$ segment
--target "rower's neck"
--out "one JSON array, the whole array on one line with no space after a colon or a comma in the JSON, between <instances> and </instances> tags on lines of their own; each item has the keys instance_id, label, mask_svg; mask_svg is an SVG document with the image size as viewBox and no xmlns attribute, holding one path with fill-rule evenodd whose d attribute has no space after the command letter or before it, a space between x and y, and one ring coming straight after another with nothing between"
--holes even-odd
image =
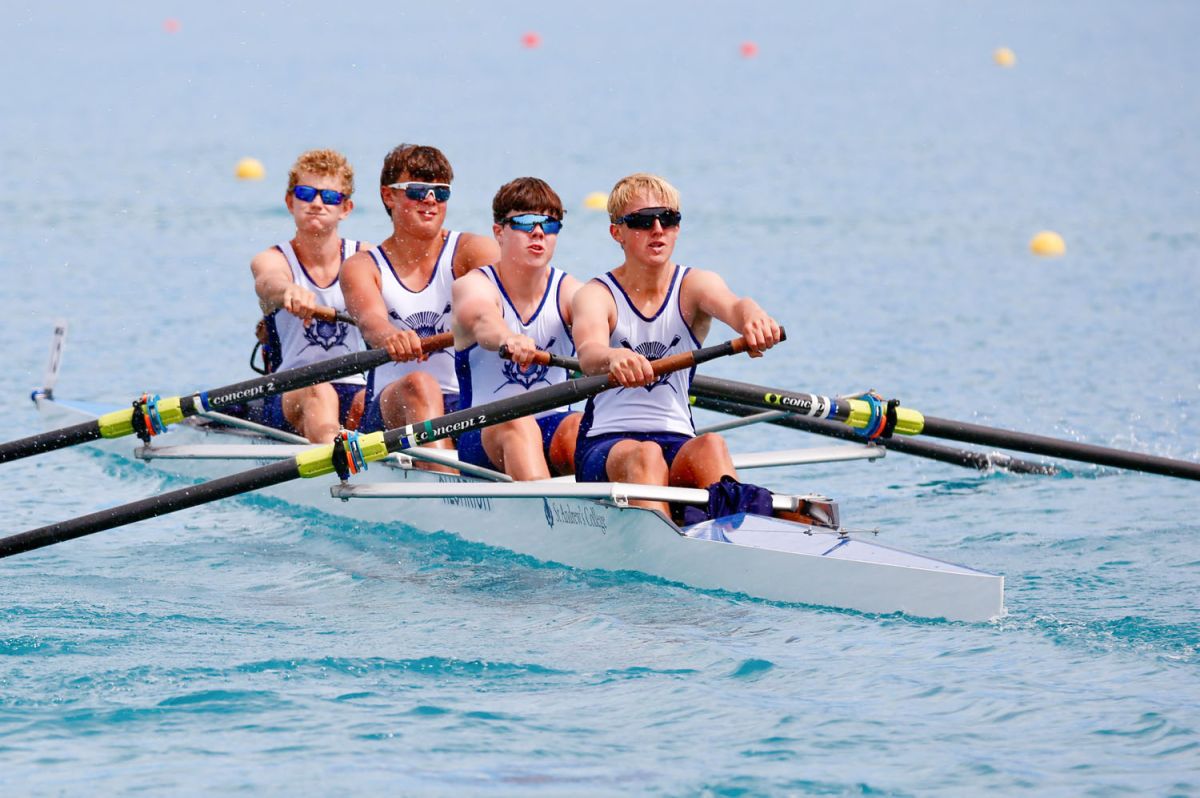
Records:
<instances>
[{"instance_id":1,"label":"rower's neck","mask_svg":"<svg viewBox=\"0 0 1200 798\"><path fill-rule=\"evenodd\" d=\"M613 274L624 290L637 304L657 307L665 298L670 288L676 265L669 261L663 265L651 265L628 258L622 265L613 270Z\"/></svg>"},{"instance_id":2,"label":"rower's neck","mask_svg":"<svg viewBox=\"0 0 1200 798\"><path fill-rule=\"evenodd\" d=\"M336 228L319 234L298 233L290 242L300 262L310 269L339 269L342 261L342 240L338 231Z\"/></svg>"}]
</instances>

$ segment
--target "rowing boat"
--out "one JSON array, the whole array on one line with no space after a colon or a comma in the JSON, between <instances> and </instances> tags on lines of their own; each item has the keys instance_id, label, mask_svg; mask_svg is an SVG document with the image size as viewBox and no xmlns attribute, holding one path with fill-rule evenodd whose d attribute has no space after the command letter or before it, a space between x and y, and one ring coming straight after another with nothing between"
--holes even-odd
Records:
<instances>
[{"instance_id":1,"label":"rowing boat","mask_svg":"<svg viewBox=\"0 0 1200 798\"><path fill-rule=\"evenodd\" d=\"M417 460L438 457L414 448L373 464L370 471L345 483L334 476L286 482L261 491L288 503L349 520L453 534L465 539L575 568L638 572L700 589L719 590L775 601L964 621L985 621L1003 613L1003 577L879 544L873 532L851 532L837 523L836 509L831 515L832 528L749 514L737 514L681 528L658 512L630 505L636 499L699 503L707 500L707 491L614 483L578 484L569 478L517 484L483 468L456 476L417 468ZM168 473L196 479L223 476L251 466L290 458L308 447L292 436L212 412L183 421L133 455ZM886 450L870 445L846 445L737 456L738 469L884 457ZM59 399L43 390L33 397L48 428L95 419L115 408ZM807 500L815 506L836 507L822 497L775 496L776 507L794 507ZM102 439L88 445L128 455L128 442Z\"/></svg>"}]
</instances>

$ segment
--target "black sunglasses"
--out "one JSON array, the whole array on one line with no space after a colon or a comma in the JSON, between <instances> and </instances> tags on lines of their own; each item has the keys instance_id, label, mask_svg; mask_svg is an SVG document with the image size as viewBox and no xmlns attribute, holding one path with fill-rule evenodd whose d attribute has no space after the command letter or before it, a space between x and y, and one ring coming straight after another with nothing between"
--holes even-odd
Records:
<instances>
[{"instance_id":1,"label":"black sunglasses","mask_svg":"<svg viewBox=\"0 0 1200 798\"><path fill-rule=\"evenodd\" d=\"M625 224L629 229L647 230L652 229L656 219L664 229L680 226L682 216L679 211L663 207L654 207L639 210L625 215L614 220L614 224Z\"/></svg>"}]
</instances>

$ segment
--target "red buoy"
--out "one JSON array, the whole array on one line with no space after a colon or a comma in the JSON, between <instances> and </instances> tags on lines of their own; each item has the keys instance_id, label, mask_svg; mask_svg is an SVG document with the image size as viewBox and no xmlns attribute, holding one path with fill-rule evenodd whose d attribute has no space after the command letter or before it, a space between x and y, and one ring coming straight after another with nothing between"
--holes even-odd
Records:
<instances>
[{"instance_id":1,"label":"red buoy","mask_svg":"<svg viewBox=\"0 0 1200 798\"><path fill-rule=\"evenodd\" d=\"M526 32L521 39L522 45L527 49L533 49L539 47L541 43L541 36L535 32Z\"/></svg>"},{"instance_id":2,"label":"red buoy","mask_svg":"<svg viewBox=\"0 0 1200 798\"><path fill-rule=\"evenodd\" d=\"M743 58L752 58L757 56L759 49L757 43L750 41L745 41L740 46L740 52Z\"/></svg>"}]
</instances>

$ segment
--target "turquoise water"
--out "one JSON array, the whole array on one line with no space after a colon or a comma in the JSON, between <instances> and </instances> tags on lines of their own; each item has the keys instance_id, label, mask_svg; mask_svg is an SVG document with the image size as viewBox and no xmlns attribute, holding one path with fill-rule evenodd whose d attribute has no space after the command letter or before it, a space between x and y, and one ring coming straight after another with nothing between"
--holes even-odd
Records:
<instances>
[{"instance_id":1,"label":"turquoise water","mask_svg":"<svg viewBox=\"0 0 1200 798\"><path fill-rule=\"evenodd\" d=\"M427 10L395 4L266 3L247 11L141 2L97 9L25 5L6 13L0 151L10 198L0 235L6 368L0 371L0 440L19 437L38 424L27 393L40 382L54 318L71 324L60 395L123 402L146 389L172 394L242 379L256 310L247 265L252 254L290 234L281 200L288 164L305 147L336 146L359 167L358 206L343 230L376 242L389 232L372 185L384 152L401 141L436 143L458 173L450 224L482 232L495 187L521 173L548 178L571 208L556 261L581 278L615 265L618 251L582 198L633 170L661 171L683 190L685 221L679 261L721 271L736 290L755 295L789 327L790 341L763 359L715 363L708 373L826 394L873 387L927 413L1199 461L1196 299L1200 294L1199 10L1193 3L784 3L508 8L465 2ZM881 529L880 541L1006 575L1008 615L992 624L956 624L775 604L622 574L571 570L399 526L350 525L249 496L0 562L0 788L5 794L248 793L799 795L882 794L1190 795L1200 793L1200 557L1196 483L1074 465L1059 478L982 474L895 454L878 463L826 465L756 476L777 487L837 496L849 525ZM123 458L73 450L7 465L2 510L12 532L153 494L178 484ZM801 434L754 427L730 435L744 448L814 445ZM1034 259L1026 244L1042 228L1065 236L1066 258ZM236 183L232 165L247 154L265 163L265 182ZM1016 51L1014 69L992 64L997 46ZM521 34L539 31L542 47L522 49ZM740 58L741 41L757 42L758 57Z\"/></svg>"}]
</instances>

